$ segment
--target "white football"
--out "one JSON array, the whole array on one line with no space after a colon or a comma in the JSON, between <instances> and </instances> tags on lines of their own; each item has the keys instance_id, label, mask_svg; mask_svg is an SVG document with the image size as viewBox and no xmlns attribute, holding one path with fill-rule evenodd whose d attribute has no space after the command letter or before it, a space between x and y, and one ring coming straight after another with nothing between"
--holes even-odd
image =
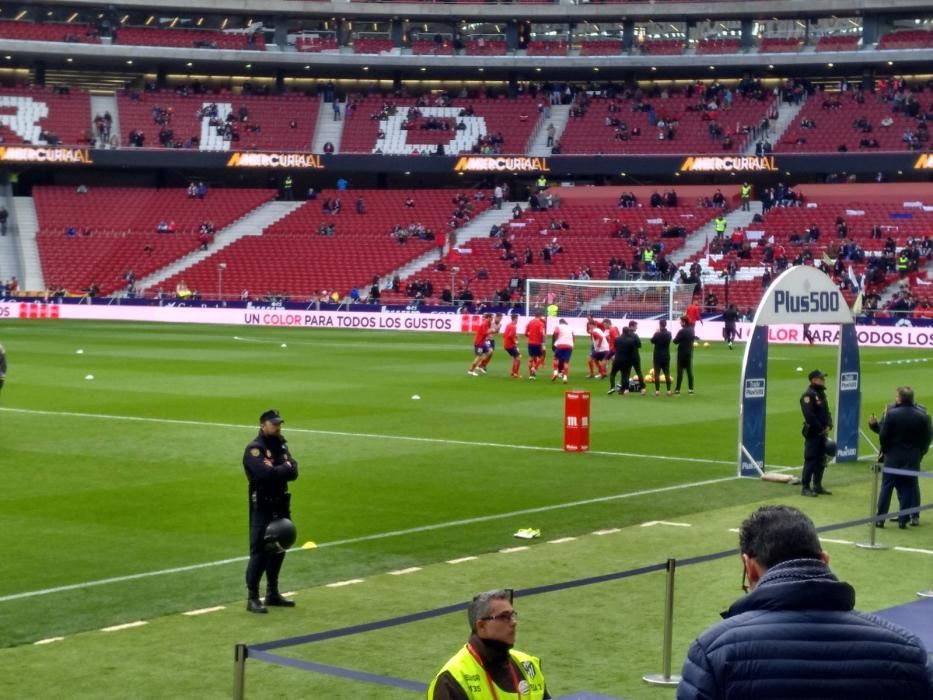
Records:
<instances>
[{"instance_id":1,"label":"white football","mask_svg":"<svg viewBox=\"0 0 933 700\"><path fill-rule=\"evenodd\" d=\"M420 395L414 394L416 395L412 395L411 399L414 400L419 400L421 399Z\"/></svg>"},{"instance_id":2,"label":"white football","mask_svg":"<svg viewBox=\"0 0 933 700\"><path fill-rule=\"evenodd\" d=\"M89 374L84 378L87 380L92 380L94 379L94 375L90 374Z\"/></svg>"},{"instance_id":3,"label":"white football","mask_svg":"<svg viewBox=\"0 0 933 700\"><path fill-rule=\"evenodd\" d=\"M803 370L803 368L801 367L797 367L796 370L798 372L802 372Z\"/></svg>"},{"instance_id":4,"label":"white football","mask_svg":"<svg viewBox=\"0 0 933 700\"><path fill-rule=\"evenodd\" d=\"M78 349L77 351L76 349L76 354L83 354L83 349Z\"/></svg>"}]
</instances>

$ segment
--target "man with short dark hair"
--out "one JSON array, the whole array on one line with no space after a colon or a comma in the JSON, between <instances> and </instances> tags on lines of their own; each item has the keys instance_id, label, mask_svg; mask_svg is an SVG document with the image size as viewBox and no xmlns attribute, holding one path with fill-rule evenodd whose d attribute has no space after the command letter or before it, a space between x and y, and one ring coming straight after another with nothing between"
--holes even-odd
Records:
<instances>
[{"instance_id":1,"label":"man with short dark hair","mask_svg":"<svg viewBox=\"0 0 933 700\"><path fill-rule=\"evenodd\" d=\"M925 407L915 404L914 390L908 386L902 386L897 388L895 402L887 407L880 422L873 413L869 418L869 427L879 434L884 467L897 469L919 471L921 460L928 450L933 439L933 425ZM884 473L878 500L877 515L882 516L888 514L892 492L896 490L900 511L921 505L919 478L915 477ZM919 512L898 517L899 528L905 529L909 520L912 526L919 526ZM884 527L884 517L875 522L877 527Z\"/></svg>"},{"instance_id":2,"label":"man with short dark hair","mask_svg":"<svg viewBox=\"0 0 933 700\"><path fill-rule=\"evenodd\" d=\"M286 553L272 549L266 539L266 532L270 523L281 518L290 518L290 495L288 491L288 482L298 479L298 463L290 453L286 440L281 434L282 418L277 410L271 409L260 415L260 429L258 435L246 446L243 459L243 465L249 484L250 555L246 575L248 594L247 611L255 613L268 613L266 606L293 607L296 603L283 597L278 590L279 573ZM266 591L265 604L259 599L259 585L264 574L266 579Z\"/></svg>"},{"instance_id":3,"label":"man with short dark hair","mask_svg":"<svg viewBox=\"0 0 933 700\"><path fill-rule=\"evenodd\" d=\"M810 384L801 397L800 404L804 420L802 431L805 442L803 471L801 477L802 486L801 493L804 496L831 495L831 492L823 488L822 481L827 459L827 443L828 435L833 426L832 418L825 393L825 375L819 370L812 370L808 376Z\"/></svg>"},{"instance_id":4,"label":"man with short dark hair","mask_svg":"<svg viewBox=\"0 0 933 700\"><path fill-rule=\"evenodd\" d=\"M852 698L888 698L900 700L929 700L933 695L933 665L921 640L908 631L878 617L854 611L855 592L852 586L839 580L828 567L829 555L822 550L814 524L803 512L789 506L763 506L743 522L738 535L744 574L753 590L723 613L725 620L704 631L691 645L677 692L678 700L737 698L848 700Z\"/></svg>"},{"instance_id":5,"label":"man with short dark hair","mask_svg":"<svg viewBox=\"0 0 933 700\"><path fill-rule=\"evenodd\" d=\"M471 633L469 640L443 667L428 687L427 700L484 700L489 698L512 697L534 700L545 700L549 697L539 659L513 649L517 625L517 614L512 606L512 592L508 590L496 590L481 593L474 597L467 610Z\"/></svg>"}]
</instances>

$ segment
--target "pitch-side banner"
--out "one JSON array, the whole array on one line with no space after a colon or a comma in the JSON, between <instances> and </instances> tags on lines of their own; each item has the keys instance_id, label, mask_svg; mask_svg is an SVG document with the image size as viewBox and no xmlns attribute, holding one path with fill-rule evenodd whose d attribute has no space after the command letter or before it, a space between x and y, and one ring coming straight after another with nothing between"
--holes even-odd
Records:
<instances>
[{"instance_id":1,"label":"pitch-side banner","mask_svg":"<svg viewBox=\"0 0 933 700\"><path fill-rule=\"evenodd\" d=\"M856 329L852 324L841 326L842 339L840 345L838 371L835 380L837 391L837 404L838 408L835 422L837 450L836 462L856 461L858 456L860 409L861 403L860 362Z\"/></svg>"},{"instance_id":2,"label":"pitch-side banner","mask_svg":"<svg viewBox=\"0 0 933 700\"><path fill-rule=\"evenodd\" d=\"M738 457L741 475L757 475L756 465L764 465L766 425L768 357L768 327L754 328L750 342L746 345L744 361L745 370L740 387L740 432L741 438Z\"/></svg>"}]
</instances>

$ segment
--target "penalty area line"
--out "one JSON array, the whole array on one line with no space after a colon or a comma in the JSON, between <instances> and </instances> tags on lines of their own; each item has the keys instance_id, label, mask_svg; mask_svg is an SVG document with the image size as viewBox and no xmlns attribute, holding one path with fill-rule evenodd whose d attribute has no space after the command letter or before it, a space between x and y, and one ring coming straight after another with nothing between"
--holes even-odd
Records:
<instances>
[{"instance_id":1,"label":"penalty area line","mask_svg":"<svg viewBox=\"0 0 933 700\"><path fill-rule=\"evenodd\" d=\"M317 549L342 546L488 522L532 514L612 502L627 499L735 481L743 477L732 476L673 485L523 509L438 523L338 540L318 544ZM0 603L89 588L193 571L248 561L248 555L201 563L107 578L0 596ZM290 550L295 553L303 551L299 548Z\"/></svg>"}]
</instances>

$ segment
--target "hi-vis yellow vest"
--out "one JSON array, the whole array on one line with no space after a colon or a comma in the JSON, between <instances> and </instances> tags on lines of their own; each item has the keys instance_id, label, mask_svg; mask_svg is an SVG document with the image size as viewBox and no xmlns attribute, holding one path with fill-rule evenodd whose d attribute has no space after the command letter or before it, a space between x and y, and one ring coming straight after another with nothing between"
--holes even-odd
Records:
<instances>
[{"instance_id":1,"label":"hi-vis yellow vest","mask_svg":"<svg viewBox=\"0 0 933 700\"><path fill-rule=\"evenodd\" d=\"M751 187L747 185L743 185L741 189L741 196L744 198L749 198L751 193Z\"/></svg>"},{"instance_id":2,"label":"hi-vis yellow vest","mask_svg":"<svg viewBox=\"0 0 933 700\"><path fill-rule=\"evenodd\" d=\"M510 650L510 657L517 663L519 670L520 690L524 690L523 686L527 683L527 691L521 694L507 692L498 687L494 689L490 687L490 681L486 671L472 655L465 644L444 666L429 686L427 693L428 700L433 698L435 686L440 675L448 671L464 690L469 700L494 700L543 700L545 690L545 683L539 659L515 650Z\"/></svg>"}]
</instances>

